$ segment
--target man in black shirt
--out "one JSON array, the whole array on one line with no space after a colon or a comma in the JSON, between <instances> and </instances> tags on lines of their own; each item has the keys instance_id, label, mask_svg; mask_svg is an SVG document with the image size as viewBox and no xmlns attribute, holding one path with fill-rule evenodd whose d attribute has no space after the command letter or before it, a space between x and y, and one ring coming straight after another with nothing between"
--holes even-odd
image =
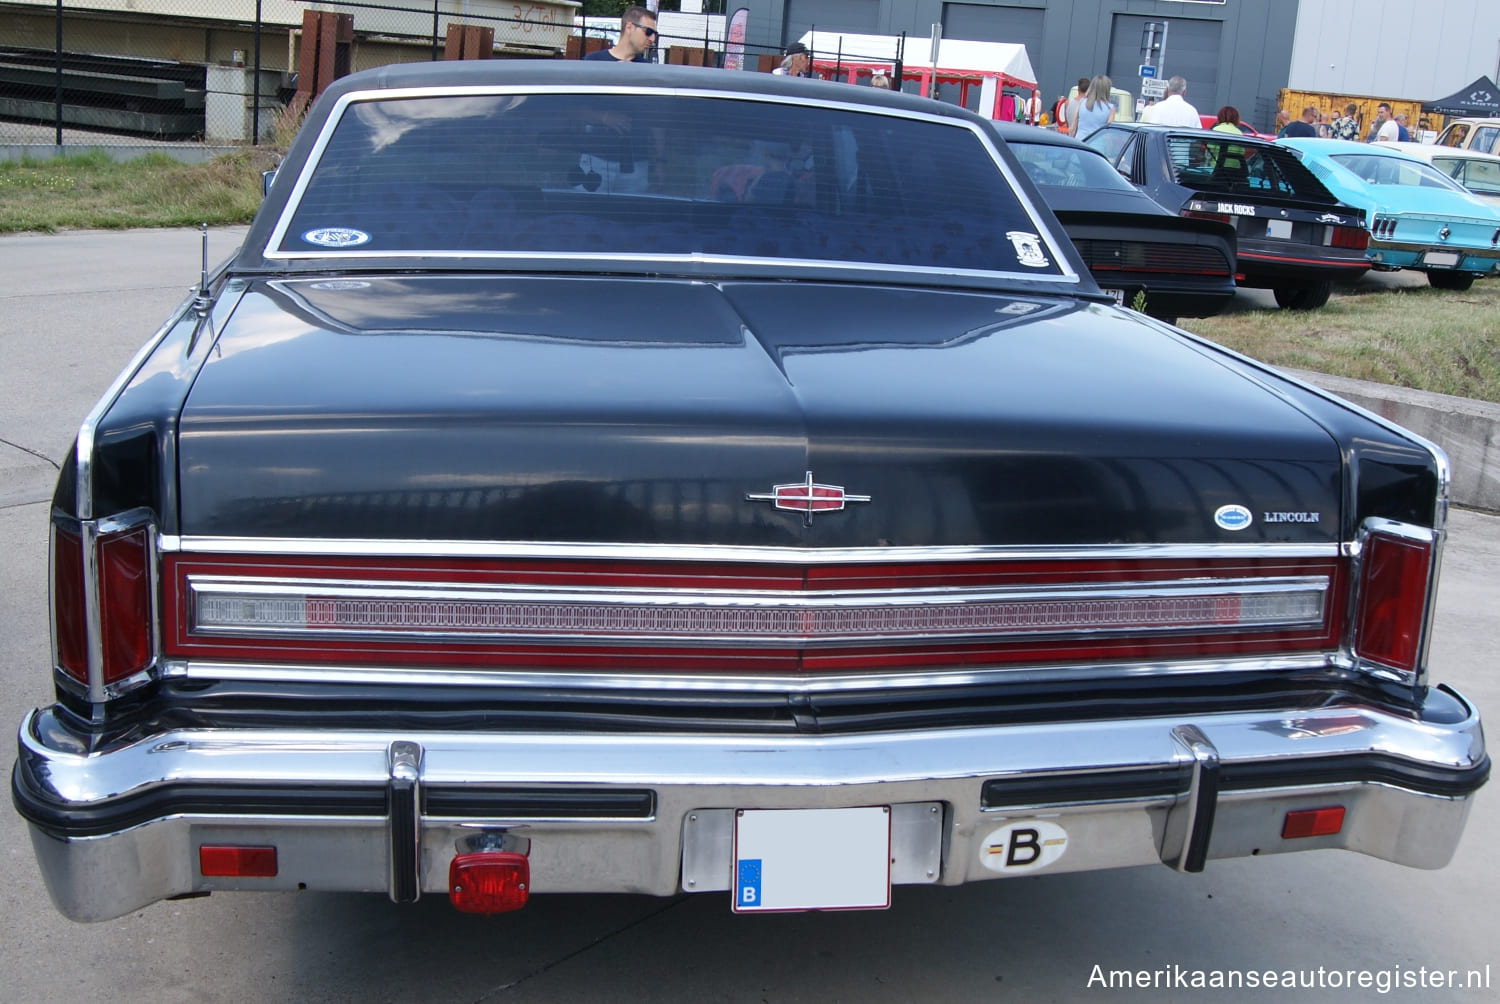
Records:
<instances>
[{"instance_id":1,"label":"man in black shirt","mask_svg":"<svg viewBox=\"0 0 1500 1004\"><path fill-rule=\"evenodd\" d=\"M584 60L636 62L649 62L647 55L653 47L658 36L655 16L646 8L639 6L629 6L622 15L619 39L613 47L594 51L584 56Z\"/></svg>"},{"instance_id":2,"label":"man in black shirt","mask_svg":"<svg viewBox=\"0 0 1500 1004\"><path fill-rule=\"evenodd\" d=\"M1289 137L1308 137L1317 138L1318 132L1315 123L1319 112L1315 106L1308 106L1303 109L1301 119L1288 123L1279 135Z\"/></svg>"}]
</instances>

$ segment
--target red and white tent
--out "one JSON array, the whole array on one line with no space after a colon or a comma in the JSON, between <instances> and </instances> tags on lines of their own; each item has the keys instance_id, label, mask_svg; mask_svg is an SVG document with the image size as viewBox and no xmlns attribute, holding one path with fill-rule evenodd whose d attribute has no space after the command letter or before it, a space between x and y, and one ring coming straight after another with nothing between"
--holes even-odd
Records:
<instances>
[{"instance_id":1,"label":"red and white tent","mask_svg":"<svg viewBox=\"0 0 1500 1004\"><path fill-rule=\"evenodd\" d=\"M943 38L939 40L936 64L931 61L931 41L928 37L906 36L904 42L901 36L844 33L810 30L799 39L809 50L814 71L831 79L842 79L855 84L860 76L881 72L890 74L899 55L903 62L904 79L920 81L920 94L930 96L935 82L960 86L960 104L966 104L970 86L981 87L980 112L991 118L1000 117L1002 86L1035 92L1037 80L1024 44Z\"/></svg>"}]
</instances>

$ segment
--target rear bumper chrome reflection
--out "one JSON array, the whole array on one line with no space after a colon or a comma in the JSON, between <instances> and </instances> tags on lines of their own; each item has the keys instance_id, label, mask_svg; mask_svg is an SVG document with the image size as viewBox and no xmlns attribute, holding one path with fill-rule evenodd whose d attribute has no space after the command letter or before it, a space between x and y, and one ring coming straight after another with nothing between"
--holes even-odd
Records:
<instances>
[{"instance_id":1,"label":"rear bumper chrome reflection","mask_svg":"<svg viewBox=\"0 0 1500 1004\"><path fill-rule=\"evenodd\" d=\"M1011 875L1080 871L1155 863L1193 872L1210 860L1319 848L1345 848L1413 867L1442 868L1455 850L1469 810L1469 796L1486 780L1489 765L1477 712L1457 722L1420 721L1368 707L1207 714L1188 721L1158 718L845 735L489 734L180 730L92 757L47 746L36 711L22 725L12 797L29 824L45 882L60 911L78 921L108 920L167 897L225 890L379 891L401 902L446 891L451 862L458 854L497 849L528 854L532 892L618 892L668 895L730 888L734 809L891 807L892 884L956 884ZM275 846L279 865L274 876L205 876L199 873L199 846ZM1340 806L1346 813L1337 833L1288 840L1281 835L1287 812Z\"/></svg>"}]
</instances>

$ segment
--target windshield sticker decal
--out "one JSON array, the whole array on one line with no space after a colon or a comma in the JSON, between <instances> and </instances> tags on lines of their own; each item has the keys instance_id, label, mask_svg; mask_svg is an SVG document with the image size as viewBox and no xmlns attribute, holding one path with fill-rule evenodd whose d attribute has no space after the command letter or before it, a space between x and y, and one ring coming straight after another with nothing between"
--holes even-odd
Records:
<instances>
[{"instance_id":1,"label":"windshield sticker decal","mask_svg":"<svg viewBox=\"0 0 1500 1004\"><path fill-rule=\"evenodd\" d=\"M1253 516L1249 509L1241 505L1233 504L1220 507L1214 514L1214 521L1220 528L1231 531L1238 531L1249 527L1253 521Z\"/></svg>"},{"instance_id":2,"label":"windshield sticker decal","mask_svg":"<svg viewBox=\"0 0 1500 1004\"><path fill-rule=\"evenodd\" d=\"M1030 267L1047 267L1050 263L1042 249L1039 235L1033 233L1018 231L1009 231L1006 235L1014 247L1020 264Z\"/></svg>"},{"instance_id":3,"label":"windshield sticker decal","mask_svg":"<svg viewBox=\"0 0 1500 1004\"><path fill-rule=\"evenodd\" d=\"M324 247L340 248L355 247L371 241L371 235L357 229L337 227L326 227L307 231L301 236L304 242Z\"/></svg>"}]
</instances>

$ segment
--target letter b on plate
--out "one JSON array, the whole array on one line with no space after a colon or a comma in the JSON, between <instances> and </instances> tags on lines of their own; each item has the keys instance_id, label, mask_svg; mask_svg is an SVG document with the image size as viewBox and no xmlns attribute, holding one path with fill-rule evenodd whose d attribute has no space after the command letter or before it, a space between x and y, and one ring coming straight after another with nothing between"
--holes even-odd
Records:
<instances>
[{"instance_id":1,"label":"letter b on plate","mask_svg":"<svg viewBox=\"0 0 1500 1004\"><path fill-rule=\"evenodd\" d=\"M1024 873L1047 866L1062 856L1067 847L1067 834L1062 827L1048 820L1033 819L1014 822L992 832L982 843L980 849L981 860L986 868L1004 874Z\"/></svg>"}]
</instances>

